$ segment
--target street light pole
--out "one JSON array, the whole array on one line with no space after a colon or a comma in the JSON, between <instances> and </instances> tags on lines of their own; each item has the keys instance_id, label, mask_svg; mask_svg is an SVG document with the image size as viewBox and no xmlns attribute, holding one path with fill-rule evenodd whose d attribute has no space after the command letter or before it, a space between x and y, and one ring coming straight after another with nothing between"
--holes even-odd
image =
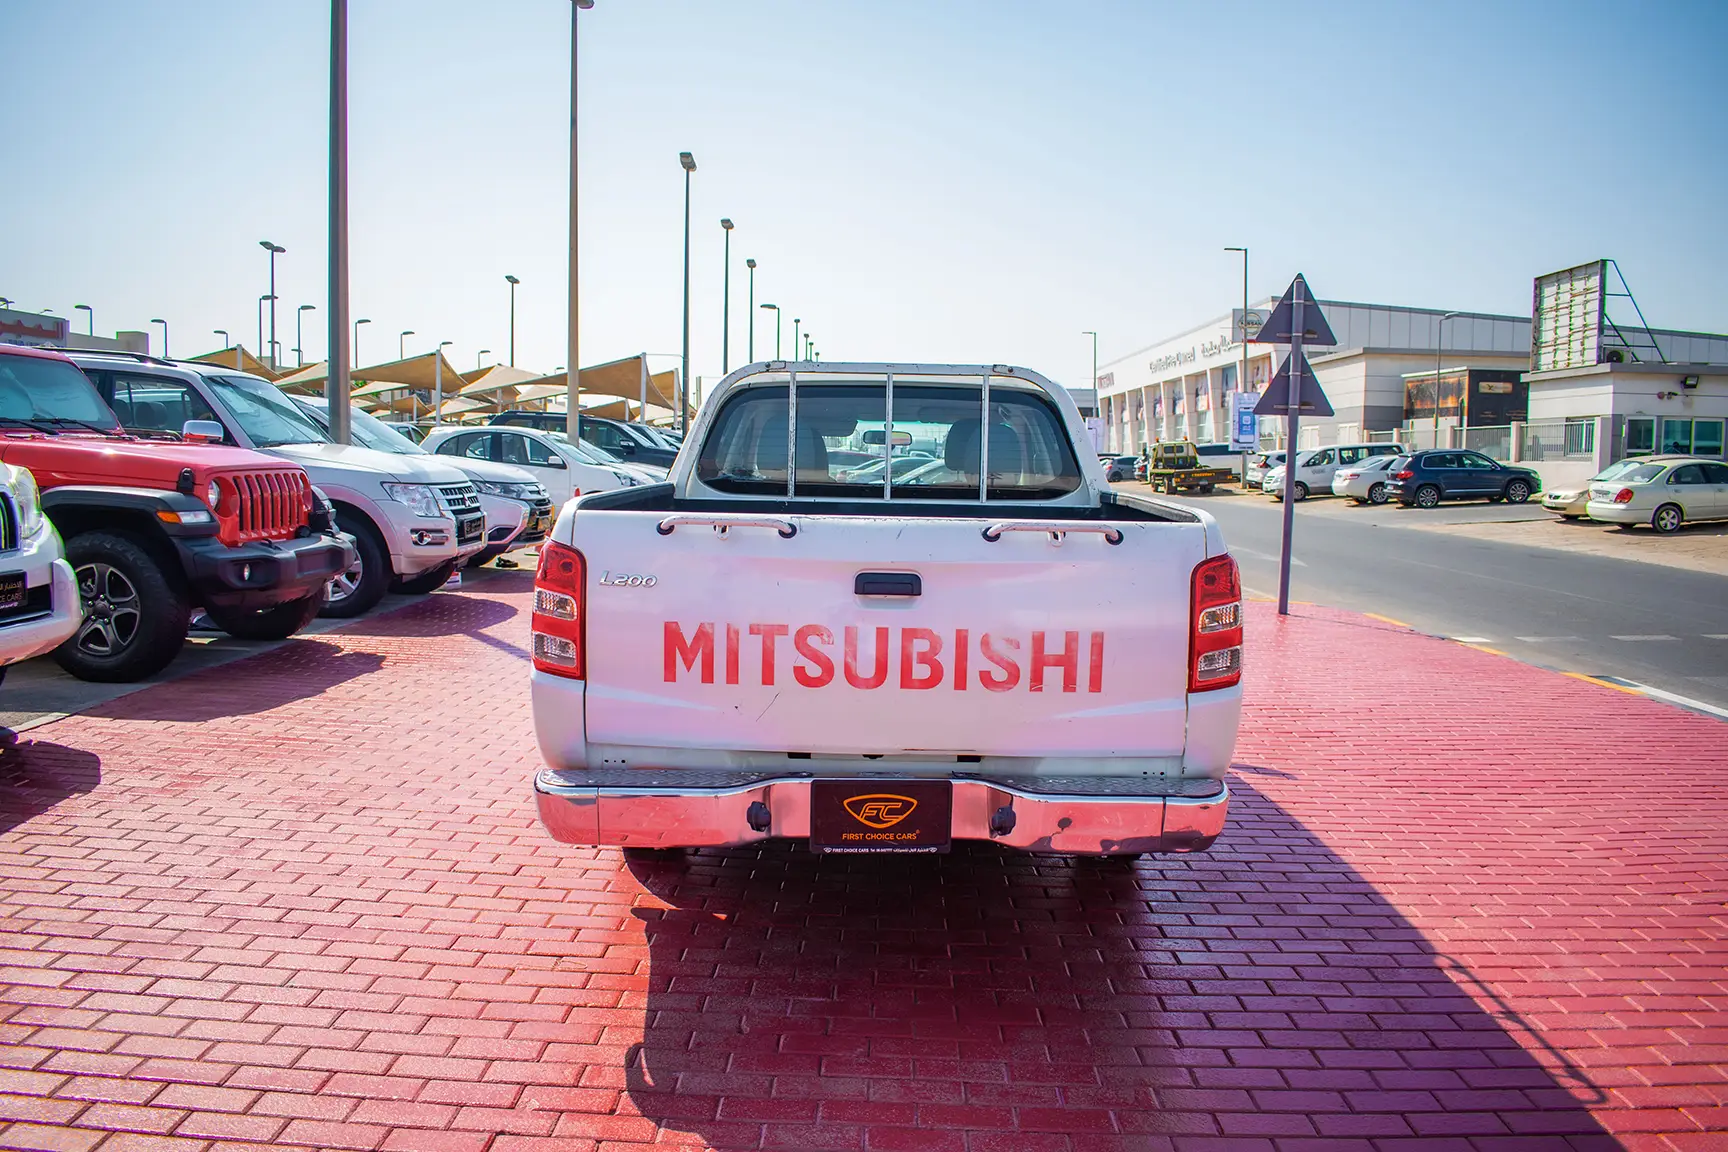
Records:
<instances>
[{"instance_id":1,"label":"street light pole","mask_svg":"<svg viewBox=\"0 0 1728 1152\"><path fill-rule=\"evenodd\" d=\"M801 346L800 328L801 322L801 318L794 318L794 324L795 328L794 335L794 357L797 358L799 354Z\"/></svg>"},{"instance_id":2,"label":"street light pole","mask_svg":"<svg viewBox=\"0 0 1728 1152\"><path fill-rule=\"evenodd\" d=\"M405 359L405 339L407 335L416 334L415 330L403 330L399 335L399 360Z\"/></svg>"},{"instance_id":3,"label":"street light pole","mask_svg":"<svg viewBox=\"0 0 1728 1152\"><path fill-rule=\"evenodd\" d=\"M213 334L220 336L223 340L223 348L225 349L230 346L231 338L230 333L226 330L212 330ZM242 367L240 350L236 345L235 350L235 367L238 371Z\"/></svg>"},{"instance_id":4,"label":"street light pole","mask_svg":"<svg viewBox=\"0 0 1728 1152\"><path fill-rule=\"evenodd\" d=\"M268 240L263 240L258 243L269 252L270 270L270 348L271 366L273 371L277 366L276 343L276 302L274 267L276 255L285 252L285 248Z\"/></svg>"},{"instance_id":5,"label":"street light pole","mask_svg":"<svg viewBox=\"0 0 1728 1152\"><path fill-rule=\"evenodd\" d=\"M258 347L257 352L261 358L269 353L264 344L263 309L265 302L275 300L272 295L267 294L259 297L258 334Z\"/></svg>"},{"instance_id":6,"label":"street light pole","mask_svg":"<svg viewBox=\"0 0 1728 1152\"><path fill-rule=\"evenodd\" d=\"M515 290L520 281L513 275L507 274L505 278L509 285L510 300L509 313L509 364L514 367L515 335Z\"/></svg>"},{"instance_id":7,"label":"street light pole","mask_svg":"<svg viewBox=\"0 0 1728 1152\"><path fill-rule=\"evenodd\" d=\"M482 349L478 351L476 359L476 372L482 369L482 357L493 352L489 349Z\"/></svg>"},{"instance_id":8,"label":"street light pole","mask_svg":"<svg viewBox=\"0 0 1728 1152\"><path fill-rule=\"evenodd\" d=\"M754 314L756 307L754 296L754 274L757 264L755 258L747 258L746 263L749 273L749 309L747 313L749 327L747 345L747 354L751 363L755 363L754 350Z\"/></svg>"},{"instance_id":9,"label":"street light pole","mask_svg":"<svg viewBox=\"0 0 1728 1152\"><path fill-rule=\"evenodd\" d=\"M678 402L678 426L681 435L687 431L686 425L689 389L690 317L690 175L697 168L691 152L680 152L680 163L685 173L684 238L683 271L683 326L682 355Z\"/></svg>"},{"instance_id":10,"label":"street light pole","mask_svg":"<svg viewBox=\"0 0 1728 1152\"><path fill-rule=\"evenodd\" d=\"M593 8L594 0L572 0L570 54L570 143L569 147L568 220L567 317L566 432L572 442L580 440L580 401L578 211L578 19L580 11Z\"/></svg>"},{"instance_id":11,"label":"street light pole","mask_svg":"<svg viewBox=\"0 0 1728 1152\"><path fill-rule=\"evenodd\" d=\"M360 365L360 361L358 350L359 329L361 325L371 323L370 318L362 318L355 321L353 327L354 331L353 344L353 361L356 368Z\"/></svg>"},{"instance_id":12,"label":"street light pole","mask_svg":"<svg viewBox=\"0 0 1728 1152\"><path fill-rule=\"evenodd\" d=\"M776 317L775 348L775 360L781 359L781 309L777 304L765 303L758 306L763 310L774 310Z\"/></svg>"},{"instance_id":13,"label":"street light pole","mask_svg":"<svg viewBox=\"0 0 1728 1152\"><path fill-rule=\"evenodd\" d=\"M1461 313L1455 311L1442 314L1437 325L1436 370L1433 394L1434 400L1433 426L1434 438L1434 449L1440 449L1438 438L1440 407L1441 370L1444 324L1446 320L1459 316Z\"/></svg>"},{"instance_id":14,"label":"street light pole","mask_svg":"<svg viewBox=\"0 0 1728 1152\"><path fill-rule=\"evenodd\" d=\"M452 345L453 341L446 340L439 343L435 349L434 360L435 393L432 414L432 423L434 427L440 422L443 399L442 378L443 348Z\"/></svg>"},{"instance_id":15,"label":"street light pole","mask_svg":"<svg viewBox=\"0 0 1728 1152\"><path fill-rule=\"evenodd\" d=\"M327 368L325 389L332 439L339 444L351 444L350 377L349 345L343 339L348 333L348 322L351 315L349 292L347 68L347 0L332 0L328 155Z\"/></svg>"},{"instance_id":16,"label":"street light pole","mask_svg":"<svg viewBox=\"0 0 1728 1152\"><path fill-rule=\"evenodd\" d=\"M162 355L165 360L169 357L168 323L165 319L157 318L152 318L150 323L155 324L159 324L162 326L163 342Z\"/></svg>"},{"instance_id":17,"label":"street light pole","mask_svg":"<svg viewBox=\"0 0 1728 1152\"><path fill-rule=\"evenodd\" d=\"M730 233L735 225L730 218L723 218L720 222L724 233L723 278L722 371L723 376L729 373L729 280L730 260L729 255Z\"/></svg>"},{"instance_id":18,"label":"street light pole","mask_svg":"<svg viewBox=\"0 0 1728 1152\"><path fill-rule=\"evenodd\" d=\"M310 304L303 304L298 307L296 317L297 367L304 367L303 337L302 330L302 321L304 313L309 310L315 310L315 306Z\"/></svg>"},{"instance_id":19,"label":"street light pole","mask_svg":"<svg viewBox=\"0 0 1728 1152\"><path fill-rule=\"evenodd\" d=\"M73 309L86 311L87 315L87 334L93 337L93 310L90 305L82 304L74 304Z\"/></svg>"}]
</instances>

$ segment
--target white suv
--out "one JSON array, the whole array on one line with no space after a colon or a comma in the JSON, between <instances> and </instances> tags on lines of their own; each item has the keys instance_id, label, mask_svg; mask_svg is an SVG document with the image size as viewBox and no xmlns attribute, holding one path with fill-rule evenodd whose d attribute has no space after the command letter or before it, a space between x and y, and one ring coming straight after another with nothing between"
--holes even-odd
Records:
<instances>
[{"instance_id":1,"label":"white suv","mask_svg":"<svg viewBox=\"0 0 1728 1152\"><path fill-rule=\"evenodd\" d=\"M324 616L347 617L365 613L389 590L420 595L441 588L464 561L486 547L485 517L476 488L458 468L423 456L394 455L355 445L337 445L317 422L268 380L203 362L169 361L135 354L78 352L67 353L95 384L126 429L139 435L180 436L188 421L216 421L224 430L223 442L289 459L305 468L311 480L334 505L338 528L354 537L357 559L350 569L331 581Z\"/></svg>"},{"instance_id":2,"label":"white suv","mask_svg":"<svg viewBox=\"0 0 1728 1152\"><path fill-rule=\"evenodd\" d=\"M74 572L64 558L60 537L42 511L36 483L29 470L0 462L0 680L8 666L51 651L78 631L82 617Z\"/></svg>"}]
</instances>

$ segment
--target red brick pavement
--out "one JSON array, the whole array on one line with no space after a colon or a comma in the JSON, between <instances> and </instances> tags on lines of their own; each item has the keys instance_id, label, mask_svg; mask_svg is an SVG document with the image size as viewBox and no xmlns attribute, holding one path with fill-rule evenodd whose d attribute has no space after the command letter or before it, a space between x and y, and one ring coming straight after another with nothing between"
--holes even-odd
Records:
<instances>
[{"instance_id":1,"label":"red brick pavement","mask_svg":"<svg viewBox=\"0 0 1728 1152\"><path fill-rule=\"evenodd\" d=\"M647 864L551 844L533 823L527 780L536 763L524 688L527 576L515 575L158 688L46 727L0 770L0 1148L116 1151L281 1148L496 1152L674 1147L1077 1152L1118 1149L1728 1147L1728 979L1722 913L1728 874L1728 725L1358 618L1312 609L1284 623L1253 607L1249 695L1231 828L1211 854L1120 864L1043 860L974 846L944 859L819 859L786 845Z\"/></svg>"}]
</instances>

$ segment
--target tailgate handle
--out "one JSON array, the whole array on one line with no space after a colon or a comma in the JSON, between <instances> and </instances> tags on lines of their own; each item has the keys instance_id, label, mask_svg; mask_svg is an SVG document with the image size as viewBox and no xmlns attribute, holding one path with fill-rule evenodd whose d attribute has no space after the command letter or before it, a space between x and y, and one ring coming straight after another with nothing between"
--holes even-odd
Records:
<instances>
[{"instance_id":1,"label":"tailgate handle","mask_svg":"<svg viewBox=\"0 0 1728 1152\"><path fill-rule=\"evenodd\" d=\"M990 542L997 542L1005 532L1039 532L1048 533L1053 543L1061 543L1067 533L1100 533L1110 545L1119 545L1123 539L1123 533L1114 526L1067 521L1010 521L991 524L982 530L983 539Z\"/></svg>"},{"instance_id":2,"label":"tailgate handle","mask_svg":"<svg viewBox=\"0 0 1728 1152\"><path fill-rule=\"evenodd\" d=\"M922 595L921 576L917 573L899 572L861 572L855 577L855 594L859 596L916 597Z\"/></svg>"},{"instance_id":3,"label":"tailgate handle","mask_svg":"<svg viewBox=\"0 0 1728 1152\"><path fill-rule=\"evenodd\" d=\"M670 535L678 526L710 526L718 536L725 539L730 529L751 527L772 528L783 538L794 538L798 532L797 525L787 519L768 516L746 517L726 517L695 514L679 514L666 517L657 524L656 529L660 535Z\"/></svg>"}]
</instances>

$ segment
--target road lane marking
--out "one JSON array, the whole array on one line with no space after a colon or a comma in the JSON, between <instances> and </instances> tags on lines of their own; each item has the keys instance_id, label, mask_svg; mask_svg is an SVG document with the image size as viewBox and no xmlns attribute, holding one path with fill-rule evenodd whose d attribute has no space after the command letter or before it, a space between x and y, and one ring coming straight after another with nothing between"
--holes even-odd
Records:
<instances>
[{"instance_id":1,"label":"road lane marking","mask_svg":"<svg viewBox=\"0 0 1728 1152\"><path fill-rule=\"evenodd\" d=\"M1528 643L1573 642L1581 642L1584 637L1574 636L1516 636L1515 639L1521 642Z\"/></svg>"},{"instance_id":2,"label":"road lane marking","mask_svg":"<svg viewBox=\"0 0 1728 1152\"><path fill-rule=\"evenodd\" d=\"M1717 706L1645 685L1633 684L1633 689L1645 695L1728 721L1728 710Z\"/></svg>"},{"instance_id":3,"label":"road lane marking","mask_svg":"<svg viewBox=\"0 0 1728 1152\"><path fill-rule=\"evenodd\" d=\"M1493 642L1491 638L1481 637L1471 637L1455 636L1450 638L1462 644L1473 645L1489 644Z\"/></svg>"},{"instance_id":4,"label":"road lane marking","mask_svg":"<svg viewBox=\"0 0 1728 1152\"><path fill-rule=\"evenodd\" d=\"M1656 634L1654 635L1611 635L1610 638L1620 641L1631 642L1660 641L1675 641L1677 637L1664 634Z\"/></svg>"},{"instance_id":5,"label":"road lane marking","mask_svg":"<svg viewBox=\"0 0 1728 1152\"><path fill-rule=\"evenodd\" d=\"M1703 634L1703 638L1719 640L1728 640L1728 634Z\"/></svg>"},{"instance_id":6,"label":"road lane marking","mask_svg":"<svg viewBox=\"0 0 1728 1152\"><path fill-rule=\"evenodd\" d=\"M1230 548L1231 552L1250 556L1276 564L1281 563L1280 556L1238 546ZM1306 562L1300 558L1292 556L1292 567L1304 567L1308 566Z\"/></svg>"},{"instance_id":7,"label":"road lane marking","mask_svg":"<svg viewBox=\"0 0 1728 1152\"><path fill-rule=\"evenodd\" d=\"M1413 626L1404 621L1387 616L1370 612L1363 614L1369 618L1401 627L1410 628Z\"/></svg>"},{"instance_id":8,"label":"road lane marking","mask_svg":"<svg viewBox=\"0 0 1728 1152\"><path fill-rule=\"evenodd\" d=\"M1568 671L1561 673L1566 676L1603 687L1635 695L1641 695L1637 688L1582 673Z\"/></svg>"}]
</instances>

